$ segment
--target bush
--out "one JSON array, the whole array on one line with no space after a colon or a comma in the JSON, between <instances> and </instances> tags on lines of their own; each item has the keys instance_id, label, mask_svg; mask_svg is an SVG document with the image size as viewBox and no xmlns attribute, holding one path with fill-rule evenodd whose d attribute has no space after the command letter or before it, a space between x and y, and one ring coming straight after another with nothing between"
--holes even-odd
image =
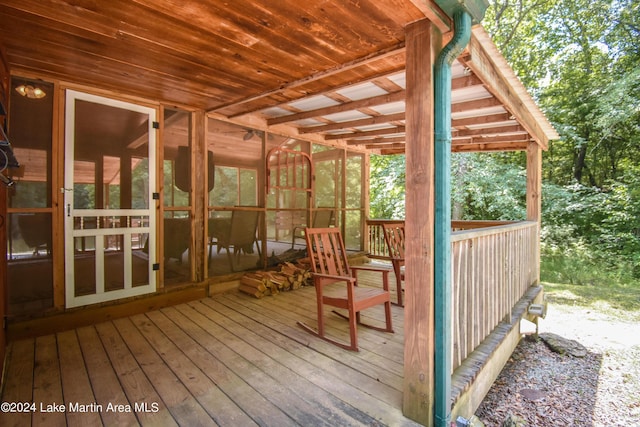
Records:
<instances>
[{"instance_id":1,"label":"bush","mask_svg":"<svg viewBox=\"0 0 640 427\"><path fill-rule=\"evenodd\" d=\"M542 247L543 263L541 272L544 280L578 284L615 281L622 283L632 283L640 278L640 203L637 196L631 191L632 187L622 182L614 182L605 191L576 184L564 187L548 184L544 188L544 201L542 234Z\"/></svg>"}]
</instances>

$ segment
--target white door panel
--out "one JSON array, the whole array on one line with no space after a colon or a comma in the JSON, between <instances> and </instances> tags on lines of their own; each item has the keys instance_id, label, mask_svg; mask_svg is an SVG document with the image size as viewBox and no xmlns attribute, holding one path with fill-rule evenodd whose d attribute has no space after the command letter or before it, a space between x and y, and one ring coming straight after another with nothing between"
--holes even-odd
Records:
<instances>
[{"instance_id":1,"label":"white door panel","mask_svg":"<svg viewBox=\"0 0 640 427\"><path fill-rule=\"evenodd\" d=\"M69 90L66 97L65 138L65 187L61 190L65 195L65 273L66 307L74 307L134 296L156 291L155 253L155 201L153 195L155 188L155 156L156 130L153 125L156 117L155 109Z\"/></svg>"}]
</instances>

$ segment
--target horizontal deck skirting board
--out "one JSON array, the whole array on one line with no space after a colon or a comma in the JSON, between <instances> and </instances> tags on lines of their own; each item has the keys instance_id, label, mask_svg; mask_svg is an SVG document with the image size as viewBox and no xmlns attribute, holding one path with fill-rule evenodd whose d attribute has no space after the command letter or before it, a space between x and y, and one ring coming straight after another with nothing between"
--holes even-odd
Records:
<instances>
[{"instance_id":1,"label":"horizontal deck skirting board","mask_svg":"<svg viewBox=\"0 0 640 427\"><path fill-rule=\"evenodd\" d=\"M519 327L520 319L532 317L526 313L530 304L543 302L543 290L541 286L535 285L530 287L526 293L513 308L511 316L500 323L493 331L455 371L452 377L452 393L451 398L452 408L452 420L459 416L468 417L472 416L513 352L521 338Z\"/></svg>"}]
</instances>

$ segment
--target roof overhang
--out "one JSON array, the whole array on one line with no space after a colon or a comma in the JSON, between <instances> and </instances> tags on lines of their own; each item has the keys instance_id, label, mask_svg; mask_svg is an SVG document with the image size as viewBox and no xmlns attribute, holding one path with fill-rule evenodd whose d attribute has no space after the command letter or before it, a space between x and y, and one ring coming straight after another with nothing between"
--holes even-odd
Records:
<instances>
[{"instance_id":1,"label":"roof overhang","mask_svg":"<svg viewBox=\"0 0 640 427\"><path fill-rule=\"evenodd\" d=\"M0 42L6 49L11 67L20 75L48 78L161 102L165 105L204 110L214 117L246 124L263 130L314 141L358 147L380 153L404 152L405 119L405 26L426 17L445 34L451 28L448 18L432 0L382 0L347 3L338 0L310 4L303 9L294 1L239 0L222 5L215 1L184 1L178 9L172 1L145 0L79 3L48 0L9 0L0 5ZM548 141L559 137L482 28L476 25L468 48L452 67L452 149L456 151L489 151L524 150L532 140L546 149Z\"/></svg>"}]
</instances>

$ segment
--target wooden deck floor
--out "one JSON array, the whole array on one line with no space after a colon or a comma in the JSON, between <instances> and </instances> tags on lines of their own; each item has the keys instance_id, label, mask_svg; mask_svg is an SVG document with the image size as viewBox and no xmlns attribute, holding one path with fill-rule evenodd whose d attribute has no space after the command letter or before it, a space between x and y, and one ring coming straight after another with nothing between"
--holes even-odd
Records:
<instances>
[{"instance_id":1,"label":"wooden deck floor","mask_svg":"<svg viewBox=\"0 0 640 427\"><path fill-rule=\"evenodd\" d=\"M359 327L360 353L348 352L305 333L295 324L299 319L315 326L315 292L312 286L260 300L238 293L231 293L61 333L11 343L8 352L8 363L1 401L13 403L11 409L25 411L21 413L0 412L0 426L110 425L263 426L291 426L416 425L402 416L403 334L402 309L393 306L394 335ZM348 339L347 322L334 315L327 315L329 329L334 336ZM368 321L382 323L383 309L378 307L363 313Z\"/></svg>"}]
</instances>

